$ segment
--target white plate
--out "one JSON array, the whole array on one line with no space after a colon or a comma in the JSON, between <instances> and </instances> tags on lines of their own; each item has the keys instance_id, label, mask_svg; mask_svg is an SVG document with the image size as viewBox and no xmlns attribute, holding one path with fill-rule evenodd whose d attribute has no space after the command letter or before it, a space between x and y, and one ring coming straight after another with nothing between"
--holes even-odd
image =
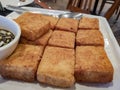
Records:
<instances>
[{"instance_id":1,"label":"white plate","mask_svg":"<svg viewBox=\"0 0 120 90\"><path fill-rule=\"evenodd\" d=\"M6 5L21 6L26 5L31 3L35 0L25 0L25 2L22 2L18 0L0 0L3 6L6 7Z\"/></svg>"},{"instance_id":2,"label":"white plate","mask_svg":"<svg viewBox=\"0 0 120 90\"><path fill-rule=\"evenodd\" d=\"M104 37L105 45L105 49L108 56L114 68L114 75L113 82L105 84L97 84L83 83L85 84L81 83L76 83L73 87L69 88L66 89L53 87L48 85L44 85L40 83L36 82L37 83L30 83L18 81L8 80L6 80L1 77L0 78L0 90L51 90L55 89L60 90L120 90L120 48L116 40L108 23L105 18L97 16L89 15L84 14L84 16L91 17L91 18L95 17L99 19L100 26L100 30L102 33ZM59 11L42 9L34 8L30 8L26 7L26 9L28 9L32 11L36 11L37 13L40 12L38 13L51 14L55 14L66 13L63 11ZM21 14L19 14L15 12L12 13L6 17L11 18L12 18L12 19L17 17Z\"/></svg>"}]
</instances>

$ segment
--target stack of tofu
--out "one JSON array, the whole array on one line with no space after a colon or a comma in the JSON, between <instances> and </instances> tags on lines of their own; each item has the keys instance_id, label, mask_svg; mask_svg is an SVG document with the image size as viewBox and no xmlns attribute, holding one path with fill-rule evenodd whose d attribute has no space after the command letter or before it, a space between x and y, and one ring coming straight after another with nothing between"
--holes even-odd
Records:
<instances>
[{"instance_id":1,"label":"stack of tofu","mask_svg":"<svg viewBox=\"0 0 120 90\"><path fill-rule=\"evenodd\" d=\"M99 20L95 18L93 18L83 17L80 21L78 20L73 19L69 18L57 18L40 14L26 12L14 20L20 25L22 34L21 36L20 43L14 53L6 59L0 61L0 74L5 78L7 78L34 82L37 78L37 81L55 86L62 87L69 87L73 86L75 82L81 82L104 83L111 82L113 78L113 75L114 71L111 62L110 62L104 49L104 40L102 35L100 31L99 30Z\"/></svg>"},{"instance_id":2,"label":"stack of tofu","mask_svg":"<svg viewBox=\"0 0 120 90\"><path fill-rule=\"evenodd\" d=\"M78 30L76 38L76 58L75 71L75 75L76 81L81 82L89 82L100 83L104 83L111 82L113 78L113 71L114 71L110 61L109 60L106 53L104 49L104 39L99 29L99 20L95 18L93 18L83 17L80 21L79 23Z\"/></svg>"}]
</instances>

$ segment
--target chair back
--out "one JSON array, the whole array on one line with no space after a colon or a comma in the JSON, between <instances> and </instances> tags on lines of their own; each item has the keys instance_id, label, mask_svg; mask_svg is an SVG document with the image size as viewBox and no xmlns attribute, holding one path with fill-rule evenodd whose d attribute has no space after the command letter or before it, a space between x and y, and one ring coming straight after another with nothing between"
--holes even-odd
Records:
<instances>
[{"instance_id":1,"label":"chair back","mask_svg":"<svg viewBox=\"0 0 120 90\"><path fill-rule=\"evenodd\" d=\"M68 10L75 12L88 13L90 13L91 8L92 4L92 1L94 0L69 0L67 7Z\"/></svg>"},{"instance_id":2,"label":"chair back","mask_svg":"<svg viewBox=\"0 0 120 90\"><path fill-rule=\"evenodd\" d=\"M104 16L104 18L105 16L108 21L113 14L114 14L115 10L117 10L119 12L118 9L119 11L120 1L120 0L115 0L113 4L112 5L105 14ZM119 15L119 13L117 14Z\"/></svg>"}]
</instances>

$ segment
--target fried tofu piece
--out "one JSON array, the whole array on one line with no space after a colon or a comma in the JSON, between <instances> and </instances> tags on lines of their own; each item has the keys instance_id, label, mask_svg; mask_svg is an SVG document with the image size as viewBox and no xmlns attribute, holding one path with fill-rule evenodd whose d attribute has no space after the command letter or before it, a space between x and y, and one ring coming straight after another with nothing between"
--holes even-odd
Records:
<instances>
[{"instance_id":1,"label":"fried tofu piece","mask_svg":"<svg viewBox=\"0 0 120 90\"><path fill-rule=\"evenodd\" d=\"M41 19L41 16L43 15L36 13L26 12L24 13L18 17L16 17L18 18L14 20L19 22L19 23L24 21L25 23L25 20L23 19L34 18L35 16L39 19Z\"/></svg>"},{"instance_id":2,"label":"fried tofu piece","mask_svg":"<svg viewBox=\"0 0 120 90\"><path fill-rule=\"evenodd\" d=\"M55 47L47 46L45 49L45 51L41 60L41 64L40 62L37 72L37 80L40 82L48 84L55 86L62 87L72 87L70 86L74 85L75 80L74 77L74 66L75 62L74 49L70 49L64 48Z\"/></svg>"},{"instance_id":3,"label":"fried tofu piece","mask_svg":"<svg viewBox=\"0 0 120 90\"><path fill-rule=\"evenodd\" d=\"M104 39L100 31L98 30L78 30L76 38L76 43L78 46L81 45L91 45L100 46L104 46Z\"/></svg>"},{"instance_id":4,"label":"fried tofu piece","mask_svg":"<svg viewBox=\"0 0 120 90\"><path fill-rule=\"evenodd\" d=\"M79 24L79 29L89 30L94 29L95 30L99 30L99 20L96 18L83 17L80 21Z\"/></svg>"},{"instance_id":5,"label":"fried tofu piece","mask_svg":"<svg viewBox=\"0 0 120 90\"><path fill-rule=\"evenodd\" d=\"M63 30L72 32L76 33L78 28L78 20L77 20L70 18L60 18L60 19L57 24L56 26L56 30Z\"/></svg>"},{"instance_id":6,"label":"fried tofu piece","mask_svg":"<svg viewBox=\"0 0 120 90\"><path fill-rule=\"evenodd\" d=\"M43 46L37 46L29 45L19 44L17 48L13 54L9 57L7 59L3 60L0 61L0 73L2 76L2 77L11 79L15 79L25 81L31 82L35 80L36 73L39 62L41 59L43 51Z\"/></svg>"},{"instance_id":7,"label":"fried tofu piece","mask_svg":"<svg viewBox=\"0 0 120 90\"><path fill-rule=\"evenodd\" d=\"M76 81L81 82L85 82L100 83L104 83L111 82L113 79L113 74L114 72L113 67L107 56L107 54L105 52L104 47L100 46L96 47L97 46L77 46L76 49L76 58L75 71L75 75Z\"/></svg>"},{"instance_id":8,"label":"fried tofu piece","mask_svg":"<svg viewBox=\"0 0 120 90\"><path fill-rule=\"evenodd\" d=\"M39 45L46 46L50 37L51 36L53 31L51 30L48 31L48 32L39 38L34 41L31 41L26 39L22 37L21 36L20 43L25 44Z\"/></svg>"},{"instance_id":9,"label":"fried tofu piece","mask_svg":"<svg viewBox=\"0 0 120 90\"><path fill-rule=\"evenodd\" d=\"M42 18L41 19L41 14L29 13L27 12L23 14L14 20L20 25L22 34L21 33L22 37L23 37L29 40L35 40L44 34L49 31L50 27L50 22Z\"/></svg>"},{"instance_id":10,"label":"fried tofu piece","mask_svg":"<svg viewBox=\"0 0 120 90\"><path fill-rule=\"evenodd\" d=\"M48 42L48 45L53 46L55 46L67 48L74 48L75 40L75 33L71 32L61 31L55 30L52 35Z\"/></svg>"},{"instance_id":11,"label":"fried tofu piece","mask_svg":"<svg viewBox=\"0 0 120 90\"><path fill-rule=\"evenodd\" d=\"M42 15L42 19L43 18L49 21L50 21L50 27L52 30L56 27L55 26L57 23L59 19L60 18L58 18L51 16L46 15Z\"/></svg>"}]
</instances>

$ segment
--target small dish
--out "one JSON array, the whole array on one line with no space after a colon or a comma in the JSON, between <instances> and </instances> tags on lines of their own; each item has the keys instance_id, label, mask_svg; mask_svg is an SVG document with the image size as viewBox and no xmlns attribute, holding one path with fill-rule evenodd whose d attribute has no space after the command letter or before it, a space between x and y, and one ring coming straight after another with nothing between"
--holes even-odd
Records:
<instances>
[{"instance_id":1,"label":"small dish","mask_svg":"<svg viewBox=\"0 0 120 90\"><path fill-rule=\"evenodd\" d=\"M11 42L1 47L0 48L0 60L2 60L10 55L11 55L11 54L15 49L18 43L21 33L21 31L19 25L15 22L14 21L3 16L0 16L0 29L4 29L13 33L15 37Z\"/></svg>"}]
</instances>

